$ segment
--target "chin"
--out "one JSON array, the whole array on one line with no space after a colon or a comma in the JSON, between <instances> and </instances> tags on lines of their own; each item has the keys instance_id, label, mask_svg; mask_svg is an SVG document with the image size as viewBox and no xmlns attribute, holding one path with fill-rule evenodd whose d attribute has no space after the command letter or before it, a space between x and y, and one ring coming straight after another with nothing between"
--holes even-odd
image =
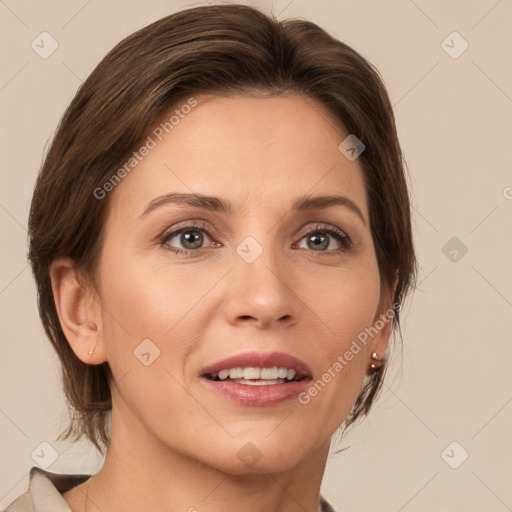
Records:
<instances>
[{"instance_id":1,"label":"chin","mask_svg":"<svg viewBox=\"0 0 512 512\"><path fill-rule=\"evenodd\" d=\"M272 433L267 439L254 437L251 442L248 438L230 440L227 447L221 447L221 453L210 452L211 464L220 470L233 475L260 474L284 472L292 469L301 463L310 453L307 449L307 442L298 438L293 443L277 435L272 439Z\"/></svg>"}]
</instances>

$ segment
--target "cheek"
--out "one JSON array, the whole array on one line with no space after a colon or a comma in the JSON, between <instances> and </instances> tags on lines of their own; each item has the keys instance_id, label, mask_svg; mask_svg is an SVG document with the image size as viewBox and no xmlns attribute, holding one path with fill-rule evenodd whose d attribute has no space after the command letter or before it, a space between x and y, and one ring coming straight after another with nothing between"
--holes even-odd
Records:
<instances>
[{"instance_id":1,"label":"cheek","mask_svg":"<svg viewBox=\"0 0 512 512\"><path fill-rule=\"evenodd\" d=\"M141 363L136 354L148 352L144 347L148 347L151 359L154 353L157 357L151 367L167 368L183 381L186 363L195 346L200 342L206 319L208 299L204 296L218 281L218 272L203 272L198 279L197 267L193 265L170 265L139 260L104 258L101 274L103 284L102 305L107 322L106 336L107 356L115 376L119 378L133 369L140 370Z\"/></svg>"},{"instance_id":2,"label":"cheek","mask_svg":"<svg viewBox=\"0 0 512 512\"><path fill-rule=\"evenodd\" d=\"M103 266L104 300L112 310L112 315L118 322L124 328L134 336L153 337L161 340L198 302L210 286L214 284L214 280L205 275L198 279L197 273L194 274L192 267L180 266L162 268L142 261L127 261L114 265L107 265Z\"/></svg>"},{"instance_id":3,"label":"cheek","mask_svg":"<svg viewBox=\"0 0 512 512\"><path fill-rule=\"evenodd\" d=\"M182 415L175 415L177 411L182 410L184 402L183 392L178 382L183 382L184 364L198 336L193 331L195 305L213 283L206 277L200 280L182 267L175 270L156 268L143 262L115 261L111 259L102 266L102 305L106 319L105 335L109 364L117 381L125 403L131 408L138 411L137 416L144 421L155 416L155 409L168 419L171 415L176 423L184 421Z\"/></svg>"},{"instance_id":4,"label":"cheek","mask_svg":"<svg viewBox=\"0 0 512 512\"><path fill-rule=\"evenodd\" d=\"M373 322L379 304L380 290L380 279L376 261L371 256L357 264L343 266L323 272L317 272L314 279L305 279L302 290L304 301L321 320L322 330L326 335L325 346L332 350L342 350L345 344L348 343Z\"/></svg>"},{"instance_id":5,"label":"cheek","mask_svg":"<svg viewBox=\"0 0 512 512\"><path fill-rule=\"evenodd\" d=\"M314 287L307 283L303 289L304 302L309 305L319 318L318 326L317 357L321 364L316 367L316 376L301 401L303 405L320 418L326 410L330 411L329 416L323 420L334 430L346 417L353 405L361 389L367 368L366 345L362 340L366 329L372 325L378 308L380 292L380 281L376 261L370 260L363 265L341 268L322 276L317 276Z\"/></svg>"}]
</instances>

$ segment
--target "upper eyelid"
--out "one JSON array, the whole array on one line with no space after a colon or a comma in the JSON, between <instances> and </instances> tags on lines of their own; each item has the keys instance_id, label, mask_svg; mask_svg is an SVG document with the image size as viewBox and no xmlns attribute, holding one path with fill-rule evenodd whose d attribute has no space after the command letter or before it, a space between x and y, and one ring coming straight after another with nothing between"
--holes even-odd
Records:
<instances>
[{"instance_id":1,"label":"upper eyelid","mask_svg":"<svg viewBox=\"0 0 512 512\"><path fill-rule=\"evenodd\" d=\"M345 236L349 237L345 230L334 225L329 223L316 222L316 225L312 226L308 225L305 228L301 229L301 232L306 231L304 232L308 233L312 231L321 231L322 229L327 230L333 230L333 231L342 233Z\"/></svg>"},{"instance_id":2,"label":"upper eyelid","mask_svg":"<svg viewBox=\"0 0 512 512\"><path fill-rule=\"evenodd\" d=\"M206 230L206 231L215 229L210 228L210 223L202 219L199 220L183 221L178 223L168 228L164 231L163 235L173 233L185 229L195 229Z\"/></svg>"}]
</instances>

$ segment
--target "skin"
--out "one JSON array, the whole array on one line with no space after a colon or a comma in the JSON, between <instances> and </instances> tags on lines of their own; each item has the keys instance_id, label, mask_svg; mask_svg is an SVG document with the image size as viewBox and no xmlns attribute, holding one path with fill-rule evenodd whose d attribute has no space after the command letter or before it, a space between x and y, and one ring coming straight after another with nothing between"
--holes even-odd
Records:
<instances>
[{"instance_id":1,"label":"skin","mask_svg":"<svg viewBox=\"0 0 512 512\"><path fill-rule=\"evenodd\" d=\"M70 259L55 260L51 268L53 290L63 330L77 357L87 364L109 363L114 375L111 443L101 470L92 478L62 495L73 511L155 511L316 511L331 437L349 413L359 393L374 350L381 358L389 340L390 322L305 406L295 398L273 406L249 406L236 403L207 389L199 377L202 368L225 357L250 350L287 352L309 364L315 381L350 347L353 340L391 307L392 290L382 295L375 251L370 231L367 198L359 162L346 159L337 146L349 134L319 105L298 95L270 97L196 97L198 104L110 194L111 202L98 272L100 289L92 292L80 287ZM233 212L213 212L184 204L168 203L141 217L149 202L168 192L195 193L219 197L231 203ZM348 207L338 205L291 214L292 202L305 194L347 196L360 208L364 221ZM195 220L205 227L202 250L186 255L174 253L168 247L191 249L184 237L176 235L162 244L164 233ZM352 247L346 251L336 237L330 234L320 250L309 242L308 232L322 234L319 224L337 227L351 239ZM252 263L247 263L235 250L248 235L257 240L264 252ZM146 367L133 354L137 346L148 337L160 350L160 356ZM262 453L258 463L246 466L236 453L250 441Z\"/></svg>"}]
</instances>

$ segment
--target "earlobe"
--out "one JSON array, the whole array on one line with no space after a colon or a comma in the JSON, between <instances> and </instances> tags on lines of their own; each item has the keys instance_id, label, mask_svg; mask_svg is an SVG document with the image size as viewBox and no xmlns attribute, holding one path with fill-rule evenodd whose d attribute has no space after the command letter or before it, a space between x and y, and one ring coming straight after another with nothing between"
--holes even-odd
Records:
<instances>
[{"instance_id":1,"label":"earlobe","mask_svg":"<svg viewBox=\"0 0 512 512\"><path fill-rule=\"evenodd\" d=\"M54 299L62 330L76 356L86 364L100 364L106 360L101 342L101 321L100 308L96 303L92 294L81 282L78 274L75 270L73 261L69 258L58 258L51 263L50 274Z\"/></svg>"},{"instance_id":2,"label":"earlobe","mask_svg":"<svg viewBox=\"0 0 512 512\"><path fill-rule=\"evenodd\" d=\"M393 323L395 320L396 307L393 301L398 280L396 278L393 285L381 299L379 309L374 319L373 326L377 332L373 339L373 343L369 346L371 357L367 367L370 374L377 370L382 364L382 360L390 339Z\"/></svg>"}]
</instances>

